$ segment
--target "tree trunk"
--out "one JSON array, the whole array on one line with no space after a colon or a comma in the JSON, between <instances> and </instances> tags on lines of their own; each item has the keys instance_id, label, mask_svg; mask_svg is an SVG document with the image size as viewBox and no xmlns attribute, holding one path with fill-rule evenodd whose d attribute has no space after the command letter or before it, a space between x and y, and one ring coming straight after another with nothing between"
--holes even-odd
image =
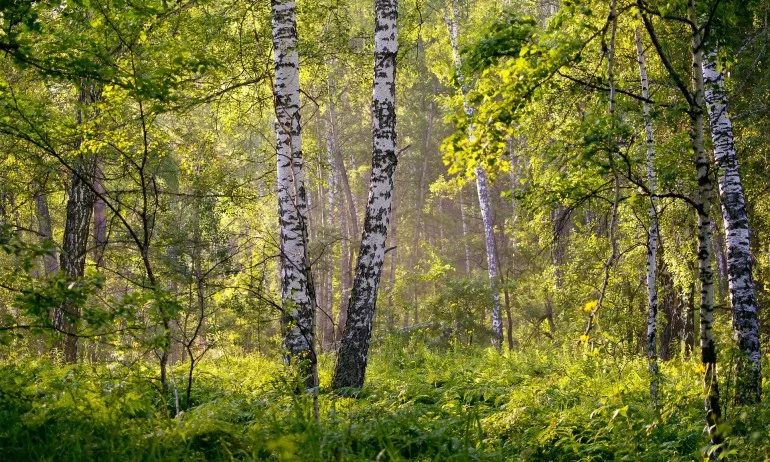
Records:
<instances>
[{"instance_id":1,"label":"tree trunk","mask_svg":"<svg viewBox=\"0 0 770 462\"><path fill-rule=\"evenodd\" d=\"M328 115L332 138L334 142L334 163L339 175L340 180L347 204L349 216L347 222L351 229L349 235L356 238L360 235L357 211L342 153L339 145L338 126L336 112L336 84L333 75L329 75L329 111Z\"/></svg>"},{"instance_id":2,"label":"tree trunk","mask_svg":"<svg viewBox=\"0 0 770 462\"><path fill-rule=\"evenodd\" d=\"M335 334L335 342L341 342L343 331L347 321L347 314L350 295L350 291L352 275L352 255L350 251L350 240L346 214L343 207L341 205L339 211L341 239L340 266L341 271L340 282L340 295L339 308L337 320L337 328Z\"/></svg>"},{"instance_id":3,"label":"tree trunk","mask_svg":"<svg viewBox=\"0 0 770 462\"><path fill-rule=\"evenodd\" d=\"M307 244L307 198L304 184L300 117L299 78L295 2L291 0L272 0L272 31L275 68L274 95L275 99L278 196L280 227L282 322L284 330L283 347L286 353L285 360L289 363L295 360L300 367L303 380L308 388L315 387L315 365L316 361L314 347L315 313L315 297L309 264Z\"/></svg>"},{"instance_id":4,"label":"tree trunk","mask_svg":"<svg viewBox=\"0 0 770 462\"><path fill-rule=\"evenodd\" d=\"M725 237L718 225L718 221L712 221L712 240L713 252L716 265L717 275L717 286L719 290L719 302L722 303L729 296L728 269L728 261L723 244L725 241Z\"/></svg>"},{"instance_id":5,"label":"tree trunk","mask_svg":"<svg viewBox=\"0 0 770 462\"><path fill-rule=\"evenodd\" d=\"M91 217L95 196L90 184L94 177L94 157L81 155L73 163L74 171L71 176L71 184L66 209L65 226L60 258L60 267L69 280L76 281L84 276ZM75 323L80 316L80 307L66 302L54 313L54 328L67 334L64 345L65 360L70 363L74 363L77 359L77 347L78 339L75 332ZM76 115L78 125L83 124L85 107L95 102L98 98L99 91L93 84L81 83L78 99L78 107ZM77 142L76 148L80 147L82 139Z\"/></svg>"},{"instance_id":6,"label":"tree trunk","mask_svg":"<svg viewBox=\"0 0 770 462\"><path fill-rule=\"evenodd\" d=\"M324 263L322 271L322 291L323 307L318 315L318 321L321 333L321 351L329 351L333 348L334 338L333 301L334 297L333 290L333 256L330 252L324 259ZM327 149L327 157L330 167L327 173L327 199L326 203L327 211L322 214L322 228L324 235L324 245L331 246L331 242L326 237L327 230L331 230L335 228L334 213L336 200L335 196L339 191L338 176L333 162L334 156L335 142L329 121L327 116L325 134Z\"/></svg>"},{"instance_id":7,"label":"tree trunk","mask_svg":"<svg viewBox=\"0 0 770 462\"><path fill-rule=\"evenodd\" d=\"M659 372L657 360L658 356L656 347L658 300L656 281L658 238L659 231L657 205L657 179L654 166L655 150L651 116L651 105L645 101L643 108L647 153L647 166L648 186L650 194L650 206L648 212L650 226L648 235L647 268L646 280L647 284L648 317L647 322L647 351L650 379L650 390L652 403L655 408L658 404L658 376ZM635 34L635 39L643 99L649 100L650 96L643 44L638 29Z\"/></svg>"},{"instance_id":8,"label":"tree trunk","mask_svg":"<svg viewBox=\"0 0 770 462\"><path fill-rule=\"evenodd\" d=\"M476 185L484 230L488 272L493 300L491 315L492 342L496 349L501 350L503 337L503 331L499 287L499 280L497 259L495 251L496 246L495 241L493 218L491 203L489 196L486 174L482 167L475 167ZM458 7L454 0L449 0L445 18L448 28L455 66L459 69L462 65L458 42L459 27L458 22ZM467 100L467 87L462 84L461 89L464 107L466 114L472 115L474 111L470 106Z\"/></svg>"},{"instance_id":9,"label":"tree trunk","mask_svg":"<svg viewBox=\"0 0 770 462\"><path fill-rule=\"evenodd\" d=\"M491 324L493 344L499 351L502 346L503 332L500 301L498 267L495 249L496 245L493 224L493 219L485 172L480 168L476 168L476 181L483 226L484 226L485 243L488 267L488 273L493 301L491 316Z\"/></svg>"},{"instance_id":10,"label":"tree trunk","mask_svg":"<svg viewBox=\"0 0 770 462\"><path fill-rule=\"evenodd\" d=\"M711 251L711 227L710 210L712 187L709 165L704 146L704 125L705 119L704 80L702 70L702 45L699 30L692 33L693 98L695 104L690 110L693 126L691 131L698 185L696 200L698 211L698 259L699 279L701 284L700 333L701 360L704 371L704 388L706 392L705 405L707 425L712 444L722 443L722 438L717 428L721 421L721 411L717 375L717 352L713 328L714 312L713 267L713 257ZM688 17L695 24L695 0L688 0Z\"/></svg>"},{"instance_id":11,"label":"tree trunk","mask_svg":"<svg viewBox=\"0 0 770 462\"><path fill-rule=\"evenodd\" d=\"M673 278L663 257L665 251L661 242L658 253L657 260L658 298L658 310L662 315L665 323L659 330L659 342L660 348L659 359L663 361L667 361L673 358L680 346L681 333L684 327L683 322L683 315L686 305L681 299L681 295L677 292Z\"/></svg>"},{"instance_id":12,"label":"tree trunk","mask_svg":"<svg viewBox=\"0 0 770 462\"><path fill-rule=\"evenodd\" d=\"M340 296L336 327L333 338L336 346L341 341L344 327L346 323L352 275L353 258L350 246L352 237L358 235L358 218L339 142L336 112L336 85L334 77L330 75L329 80L329 106L327 115L328 131L331 143L332 165L334 172L337 186L344 195L339 197L338 211L339 215L339 227L341 239L340 266Z\"/></svg>"},{"instance_id":13,"label":"tree trunk","mask_svg":"<svg viewBox=\"0 0 770 462\"><path fill-rule=\"evenodd\" d=\"M464 249L464 265L465 273L466 277L470 277L471 270L470 269L470 251L468 239L468 226L467 219L465 211L463 188L461 187L458 193L459 197L459 204L461 216L462 232L463 243Z\"/></svg>"},{"instance_id":14,"label":"tree trunk","mask_svg":"<svg viewBox=\"0 0 770 462\"><path fill-rule=\"evenodd\" d=\"M736 403L743 404L751 404L759 402L761 398L761 359L757 304L752 273L752 258L750 252L750 231L744 195L738 167L731 120L726 109L726 98L723 73L717 70L716 50L712 49L702 66L705 88L705 98L708 110L712 137L714 144L714 159L717 175L726 237L728 278L733 317L733 326L740 354L737 362Z\"/></svg>"},{"instance_id":15,"label":"tree trunk","mask_svg":"<svg viewBox=\"0 0 770 462\"><path fill-rule=\"evenodd\" d=\"M375 39L372 113L373 127L373 150L370 186L364 226L345 330L333 378L333 389L348 387L359 388L363 386L378 289L380 282L391 212L396 164L396 103L395 98L397 39L397 0L375 0Z\"/></svg>"},{"instance_id":16,"label":"tree trunk","mask_svg":"<svg viewBox=\"0 0 770 462\"><path fill-rule=\"evenodd\" d=\"M94 248L94 260L98 268L103 266L103 256L107 242L107 229L106 206L102 196L105 194L104 179L103 174L97 163L95 172L94 183L93 185L96 192L93 209L93 226Z\"/></svg>"},{"instance_id":17,"label":"tree trunk","mask_svg":"<svg viewBox=\"0 0 770 462\"><path fill-rule=\"evenodd\" d=\"M52 242L53 239L51 219L47 201L47 194L43 191L39 191L35 196L36 215L38 223L38 231L41 243ZM43 258L45 276L49 277L58 272L59 266L55 249L52 248L50 253L45 255Z\"/></svg>"},{"instance_id":18,"label":"tree trunk","mask_svg":"<svg viewBox=\"0 0 770 462\"><path fill-rule=\"evenodd\" d=\"M694 323L695 305L695 284L691 283L686 291L683 291L681 298L682 308L681 310L684 316L683 325L682 339L684 346L684 351L685 357L690 357L694 349L695 339L695 327Z\"/></svg>"}]
</instances>

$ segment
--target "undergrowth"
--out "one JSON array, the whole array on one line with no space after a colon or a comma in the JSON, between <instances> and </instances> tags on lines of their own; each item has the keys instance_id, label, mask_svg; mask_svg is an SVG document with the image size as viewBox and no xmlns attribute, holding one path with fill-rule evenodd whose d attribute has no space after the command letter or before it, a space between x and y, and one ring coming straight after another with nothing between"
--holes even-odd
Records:
<instances>
[{"instance_id":1,"label":"undergrowth","mask_svg":"<svg viewBox=\"0 0 770 462\"><path fill-rule=\"evenodd\" d=\"M694 361L674 360L662 364L661 407L657 413L649 404L647 367L644 360L617 358L573 346L532 348L502 356L490 349L466 348L432 351L422 343L389 338L373 352L366 387L351 397L338 397L329 391L333 357L323 357L319 400L320 422L314 420L312 396L295 394L279 361L259 356L212 355L198 369L190 403L181 402L182 412L177 416L174 396L164 396L153 383L154 369L145 364L60 366L47 359L21 357L4 361L0 367L0 457L4 460L273 460L285 461L350 460L635 460L658 461L704 459L709 448L704 432L700 375ZM770 455L770 407L766 402L750 409L728 408L723 459L766 460ZM184 375L181 368L175 375L180 389Z\"/></svg>"}]
</instances>

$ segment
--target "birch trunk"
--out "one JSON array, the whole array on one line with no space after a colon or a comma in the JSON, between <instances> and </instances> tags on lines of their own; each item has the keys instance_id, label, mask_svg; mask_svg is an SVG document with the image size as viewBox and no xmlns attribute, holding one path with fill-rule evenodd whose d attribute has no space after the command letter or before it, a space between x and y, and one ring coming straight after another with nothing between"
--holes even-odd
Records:
<instances>
[{"instance_id":1,"label":"birch trunk","mask_svg":"<svg viewBox=\"0 0 770 462\"><path fill-rule=\"evenodd\" d=\"M372 106L373 136L372 168L368 200L362 238L348 311L348 316L333 379L333 389L348 387L359 388L363 386L378 289L381 276L391 212L396 164L396 106L395 95L396 57L398 48L397 33L397 0L375 0L375 34L373 97Z\"/></svg>"},{"instance_id":2,"label":"birch trunk","mask_svg":"<svg viewBox=\"0 0 770 462\"><path fill-rule=\"evenodd\" d=\"M693 126L691 131L698 185L696 200L698 211L698 261L699 279L701 284L700 329L701 360L704 371L704 388L706 392L705 405L707 428L712 444L722 443L722 439L717 427L721 422L721 411L717 375L717 353L713 326L714 314L713 261L711 241L711 230L710 207L713 186L711 180L709 164L705 151L704 142L705 103L704 96L704 78L702 70L702 45L699 31L695 31L692 36L693 98L695 105L689 109ZM695 24L695 0L688 0L688 17Z\"/></svg>"},{"instance_id":3,"label":"birch trunk","mask_svg":"<svg viewBox=\"0 0 770 462\"><path fill-rule=\"evenodd\" d=\"M488 274L490 282L490 288L492 293L493 303L491 314L492 342L496 349L500 350L502 346L503 332L500 297L498 279L498 271L497 256L495 250L496 247L492 213L485 172L480 167L475 170L476 178L476 182L480 208L484 229L486 253L488 266Z\"/></svg>"},{"instance_id":4,"label":"birch trunk","mask_svg":"<svg viewBox=\"0 0 770 462\"><path fill-rule=\"evenodd\" d=\"M650 206L648 212L650 223L648 238L647 265L647 272L646 276L647 288L648 315L647 324L647 352L650 377L650 393L653 406L658 407L658 355L656 346L657 326L658 298L656 279L658 240L659 231L656 193L657 189L657 180L654 166L655 150L651 116L651 105L645 101L643 108L647 153L646 157L648 186L650 194ZM642 39L638 29L635 34L635 38L642 93L643 98L650 100L649 85Z\"/></svg>"},{"instance_id":5,"label":"birch trunk","mask_svg":"<svg viewBox=\"0 0 770 462\"><path fill-rule=\"evenodd\" d=\"M327 264L325 270L326 277L325 286L325 312L321 314L322 320L322 336L323 334L322 346L324 351L330 351L333 347L335 335L333 312L334 301L333 282L333 256L330 254L327 259ZM329 183L327 187L328 211L324 225L324 229L334 229L335 225L335 209L337 202L335 195L339 193L340 187L336 170L332 167L328 172ZM327 146L330 165L333 165L334 150L336 145L334 138L330 130L327 134L329 142Z\"/></svg>"},{"instance_id":6,"label":"birch trunk","mask_svg":"<svg viewBox=\"0 0 770 462\"><path fill-rule=\"evenodd\" d=\"M482 167L476 167L475 171L477 192L484 231L488 273L493 301L491 316L492 343L498 351L502 348L503 332L499 286L498 264L495 249L496 249L492 209L488 189L486 174ZM445 18L449 32L450 42L453 52L454 64L458 69L462 66L458 42L459 27L458 22L458 7L454 0L449 0ZM463 84L461 88L464 108L467 114L472 115L473 111L467 100L468 87Z\"/></svg>"},{"instance_id":7,"label":"birch trunk","mask_svg":"<svg viewBox=\"0 0 770 462\"><path fill-rule=\"evenodd\" d=\"M284 331L283 347L286 353L285 360L288 364L295 360L300 367L303 380L308 388L315 386L314 332L315 328L315 300L307 250L307 201L302 169L301 130L300 118L299 79L295 2L291 0L272 0L272 30L275 69L274 94L275 101L278 198L280 229L282 320Z\"/></svg>"},{"instance_id":8,"label":"birch trunk","mask_svg":"<svg viewBox=\"0 0 770 462\"><path fill-rule=\"evenodd\" d=\"M759 402L761 398L761 358L757 303L752 275L752 260L750 252L750 232L745 200L738 167L731 120L726 109L727 100L724 85L724 74L717 70L716 49L711 49L702 65L705 88L705 100L707 104L711 133L714 145L714 162L717 173L720 199L725 232L727 252L727 270L735 336L741 354L737 362L737 390L735 398L737 404L751 404Z\"/></svg>"}]
</instances>

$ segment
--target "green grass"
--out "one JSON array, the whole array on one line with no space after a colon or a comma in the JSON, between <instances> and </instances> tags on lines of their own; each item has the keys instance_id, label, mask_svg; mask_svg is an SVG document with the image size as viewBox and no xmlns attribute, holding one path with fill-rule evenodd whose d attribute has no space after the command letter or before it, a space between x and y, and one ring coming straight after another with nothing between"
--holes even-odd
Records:
<instances>
[{"instance_id":1,"label":"green grass","mask_svg":"<svg viewBox=\"0 0 770 462\"><path fill-rule=\"evenodd\" d=\"M677 360L663 364L662 405L659 415L649 406L646 364L643 360L588 353L575 346L530 348L502 356L491 350L473 349L431 351L421 343L389 339L374 351L365 387L356 398L335 397L328 389L333 358L323 357L320 398L320 424L313 417L311 396L295 396L279 361L258 356L212 356L198 369L192 399L183 415L173 419L173 398L161 396L150 381L156 371L148 365L61 367L47 360L28 358L2 363L0 374L0 460L296 460L306 462L320 460L632 460L658 461L703 459L707 441L704 435L700 377L694 363ZM727 442L723 455L748 461L768 459L770 451L770 406L764 403L751 409L728 408ZM184 370L180 367L174 376L181 389Z\"/></svg>"}]
</instances>

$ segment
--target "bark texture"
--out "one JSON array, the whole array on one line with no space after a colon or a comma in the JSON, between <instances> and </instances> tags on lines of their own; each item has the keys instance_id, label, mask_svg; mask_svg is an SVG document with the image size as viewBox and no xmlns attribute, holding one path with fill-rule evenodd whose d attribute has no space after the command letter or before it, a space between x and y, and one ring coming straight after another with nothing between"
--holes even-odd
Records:
<instances>
[{"instance_id":1,"label":"bark texture","mask_svg":"<svg viewBox=\"0 0 770 462\"><path fill-rule=\"evenodd\" d=\"M95 195L92 186L95 170L95 158L82 154L73 161L73 169L66 210L65 226L60 257L60 268L70 281L74 282L84 277L92 211L95 199ZM64 347L65 361L72 363L77 360L77 345L76 324L80 314L80 307L65 302L54 314L54 328L66 334ZM84 123L87 107L98 100L100 91L96 85L83 82L80 86L78 97L78 106L76 114L77 124L80 125ZM74 148L79 149L83 139L79 139Z\"/></svg>"},{"instance_id":2,"label":"bark texture","mask_svg":"<svg viewBox=\"0 0 770 462\"><path fill-rule=\"evenodd\" d=\"M698 269L701 286L700 329L701 360L704 372L705 405L707 428L713 444L722 443L722 438L717 429L722 420L717 375L717 352L713 327L714 313L713 260L711 240L711 231L710 206L713 187L710 174L710 166L705 152L704 141L705 108L704 89L704 81L702 69L702 44L699 31L695 31L692 36L693 99L694 105L689 109L692 122L691 138L694 151L698 185L696 200L698 211ZM695 0L688 0L688 17L695 24Z\"/></svg>"},{"instance_id":3,"label":"bark texture","mask_svg":"<svg viewBox=\"0 0 770 462\"><path fill-rule=\"evenodd\" d=\"M702 65L705 89L704 94L708 110L711 133L714 145L714 161L717 175L727 251L727 270L735 336L740 353L737 363L736 402L740 404L751 404L761 401L761 358L757 303L752 272L752 261L750 251L750 232L745 200L739 172L731 120L727 112L723 73L717 69L716 50L711 50Z\"/></svg>"},{"instance_id":4,"label":"bark texture","mask_svg":"<svg viewBox=\"0 0 770 462\"><path fill-rule=\"evenodd\" d=\"M375 0L375 39L373 95L372 107L373 139L372 171L361 245L348 310L346 325L333 379L333 388L338 389L347 387L360 388L364 382L378 289L381 277L393 197L394 177L397 162L396 151L396 108L395 93L396 57L398 48L397 33L397 0Z\"/></svg>"},{"instance_id":5,"label":"bark texture","mask_svg":"<svg viewBox=\"0 0 770 462\"><path fill-rule=\"evenodd\" d=\"M494 219L488 189L486 174L482 167L476 167L475 171L476 183L480 209L484 231L488 273L493 301L491 313L491 322L492 342L496 349L501 350L503 339L503 327L499 286L499 277L494 228ZM458 22L458 8L455 0L451 0L446 3L445 19L449 34L455 66L459 68L462 66L458 42L459 27ZM470 116L474 111L468 102L467 97L468 87L462 82L461 90L465 112Z\"/></svg>"},{"instance_id":6,"label":"bark texture","mask_svg":"<svg viewBox=\"0 0 770 462\"><path fill-rule=\"evenodd\" d=\"M654 166L655 150L651 116L651 108L649 103L645 102L643 108L646 148L647 178L650 195L650 206L648 212L650 223L647 249L647 271L646 275L648 315L647 324L647 351L650 379L650 393L653 406L658 407L658 355L656 345L657 328L658 294L656 283L658 240L659 231L656 193L657 189L657 179ZM649 85L642 39L638 30L635 35L635 39L640 76L642 95L647 101L650 97Z\"/></svg>"},{"instance_id":7,"label":"bark texture","mask_svg":"<svg viewBox=\"0 0 770 462\"><path fill-rule=\"evenodd\" d=\"M287 363L295 361L302 366L300 371L307 387L314 386L314 362L315 300L307 250L307 200L304 182L301 137L299 83L299 62L298 58L295 2L291 0L272 0L272 30L275 68L274 95L275 100L278 197L280 229L282 320L284 331L283 347L286 353L285 359Z\"/></svg>"}]
</instances>

